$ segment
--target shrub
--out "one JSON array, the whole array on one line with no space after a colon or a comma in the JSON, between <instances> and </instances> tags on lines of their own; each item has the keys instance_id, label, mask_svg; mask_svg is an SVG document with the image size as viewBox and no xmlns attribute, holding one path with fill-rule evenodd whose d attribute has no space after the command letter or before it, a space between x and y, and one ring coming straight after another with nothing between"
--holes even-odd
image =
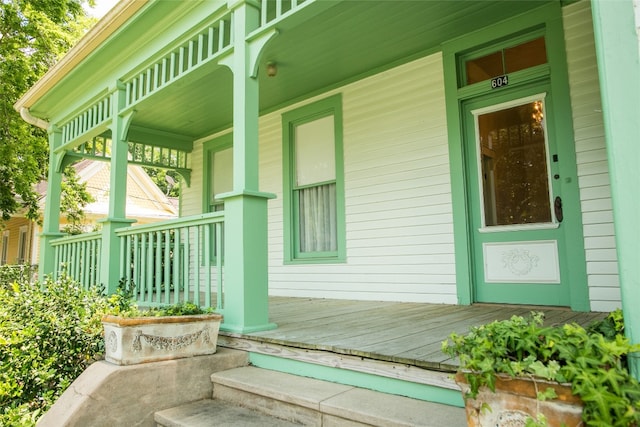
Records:
<instances>
[{"instance_id":1,"label":"shrub","mask_svg":"<svg viewBox=\"0 0 640 427\"><path fill-rule=\"evenodd\" d=\"M0 426L24 426L33 425L38 416L46 411L62 393L89 365L103 354L102 326L100 320L108 305L107 301L96 291L84 291L77 283L66 277L57 280L47 279L44 284L30 284L26 281L0 284Z\"/></svg>"},{"instance_id":2,"label":"shrub","mask_svg":"<svg viewBox=\"0 0 640 427\"><path fill-rule=\"evenodd\" d=\"M20 264L16 265L7 264L0 266L0 286L5 287L9 286L15 282L23 282L30 281L31 277L37 272L38 265L32 265Z\"/></svg>"}]
</instances>

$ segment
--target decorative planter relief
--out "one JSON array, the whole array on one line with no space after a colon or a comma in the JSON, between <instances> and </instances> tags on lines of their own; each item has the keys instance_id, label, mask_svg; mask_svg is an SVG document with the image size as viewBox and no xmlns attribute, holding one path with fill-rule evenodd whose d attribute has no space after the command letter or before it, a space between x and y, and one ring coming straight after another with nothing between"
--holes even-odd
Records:
<instances>
[{"instance_id":1,"label":"decorative planter relief","mask_svg":"<svg viewBox=\"0 0 640 427\"><path fill-rule=\"evenodd\" d=\"M212 354L216 352L217 341L222 315L218 314L205 314L201 315L168 316L162 317L135 317L131 318L108 315L102 318L105 336L105 359L112 363L120 365L128 365L202 355Z\"/></svg>"},{"instance_id":2,"label":"decorative planter relief","mask_svg":"<svg viewBox=\"0 0 640 427\"><path fill-rule=\"evenodd\" d=\"M465 405L468 427L525 427L528 417L536 419L537 414L544 414L550 426L559 426L564 425L568 427L583 426L582 416L583 406L580 398L572 394L570 385L546 381L541 379L513 378L501 374L496 380L495 393L485 387L481 387L475 399L465 398ZM543 392L550 387L556 391L557 399L537 400L537 392ZM461 388L464 396L471 389L460 371L456 376L456 382Z\"/></svg>"}]
</instances>

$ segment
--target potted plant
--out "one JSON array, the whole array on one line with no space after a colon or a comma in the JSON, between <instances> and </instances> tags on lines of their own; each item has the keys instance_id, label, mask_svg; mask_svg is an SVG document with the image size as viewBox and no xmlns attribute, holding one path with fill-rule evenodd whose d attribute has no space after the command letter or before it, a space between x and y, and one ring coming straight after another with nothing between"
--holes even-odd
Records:
<instances>
[{"instance_id":1,"label":"potted plant","mask_svg":"<svg viewBox=\"0 0 640 427\"><path fill-rule=\"evenodd\" d=\"M216 353L217 339L222 316L209 310L204 310L192 303L187 302L145 310L140 310L134 303L132 290L121 285L116 293L109 298L112 313L103 315L102 322L104 328L105 350L105 360L118 365L127 365Z\"/></svg>"},{"instance_id":2,"label":"potted plant","mask_svg":"<svg viewBox=\"0 0 640 427\"><path fill-rule=\"evenodd\" d=\"M560 426L640 426L640 387L637 380L631 376L627 364L627 355L640 350L640 345L632 345L623 334L624 325L621 310L616 310L603 319L584 328L574 323L557 326L545 326L543 313L533 311L529 317L514 316L510 319L473 327L467 335L453 333L441 345L445 354L459 358L460 366L456 379L464 393L468 424L472 426L535 426L543 425Z\"/></svg>"}]
</instances>

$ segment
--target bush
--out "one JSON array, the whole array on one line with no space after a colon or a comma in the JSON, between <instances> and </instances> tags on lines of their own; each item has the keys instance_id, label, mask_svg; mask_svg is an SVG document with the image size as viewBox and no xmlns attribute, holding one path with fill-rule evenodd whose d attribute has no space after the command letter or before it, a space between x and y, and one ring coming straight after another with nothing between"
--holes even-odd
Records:
<instances>
[{"instance_id":1,"label":"bush","mask_svg":"<svg viewBox=\"0 0 640 427\"><path fill-rule=\"evenodd\" d=\"M0 426L33 426L38 416L45 412L74 380L94 361L104 353L101 318L107 310L107 301L97 292L82 290L80 285L66 277L55 280L47 279L44 284L30 284L26 281L0 284Z\"/></svg>"},{"instance_id":2,"label":"bush","mask_svg":"<svg viewBox=\"0 0 640 427\"><path fill-rule=\"evenodd\" d=\"M5 287L9 286L15 282L25 282L29 281L37 272L38 265L32 265L20 264L14 265L6 264L1 266L0 267L0 286Z\"/></svg>"}]
</instances>

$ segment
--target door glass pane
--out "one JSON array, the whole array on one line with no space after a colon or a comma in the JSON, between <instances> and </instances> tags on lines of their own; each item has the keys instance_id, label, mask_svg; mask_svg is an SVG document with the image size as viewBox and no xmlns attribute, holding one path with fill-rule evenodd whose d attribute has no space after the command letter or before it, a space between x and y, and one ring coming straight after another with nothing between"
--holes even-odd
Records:
<instances>
[{"instance_id":1,"label":"door glass pane","mask_svg":"<svg viewBox=\"0 0 640 427\"><path fill-rule=\"evenodd\" d=\"M551 222L551 216L546 146L543 123L543 100L537 100L525 104L478 115L478 132L480 143L480 157L485 222L486 226L538 223Z\"/></svg>"}]
</instances>

